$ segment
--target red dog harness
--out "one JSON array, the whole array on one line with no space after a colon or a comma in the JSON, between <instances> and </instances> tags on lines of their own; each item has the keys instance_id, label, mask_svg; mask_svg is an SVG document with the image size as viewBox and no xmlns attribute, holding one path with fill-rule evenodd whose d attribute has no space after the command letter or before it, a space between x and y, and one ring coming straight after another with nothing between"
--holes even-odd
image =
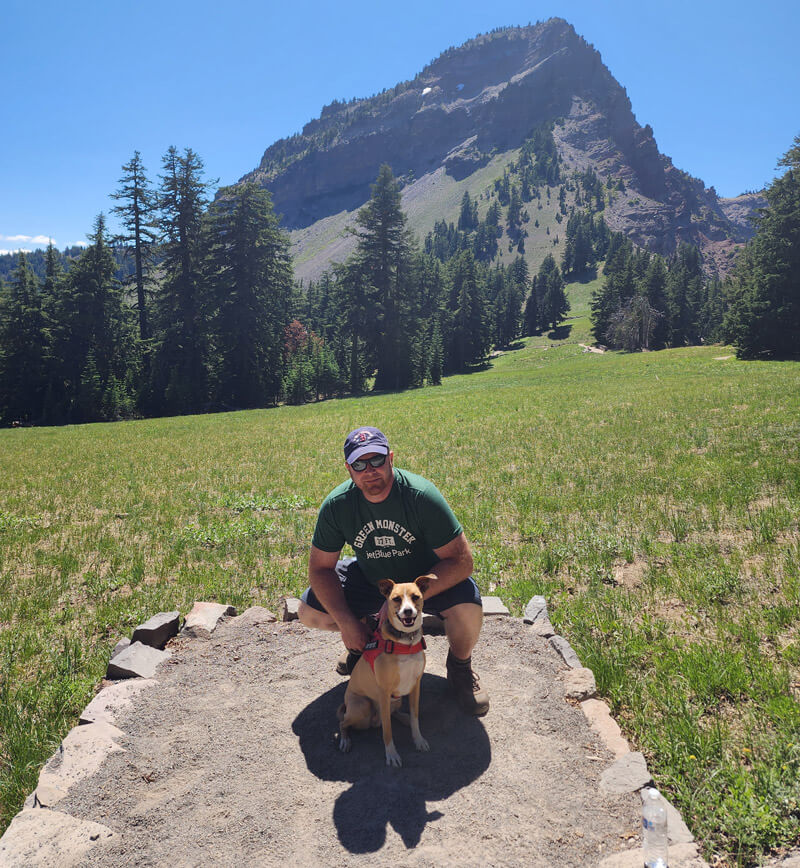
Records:
<instances>
[{"instance_id":1,"label":"red dog harness","mask_svg":"<svg viewBox=\"0 0 800 868\"><path fill-rule=\"evenodd\" d=\"M392 640L384 639L377 630L374 634L373 641L366 644L363 653L363 657L366 658L374 673L374 666L375 660L381 653L406 655L415 654L427 648L424 637L421 637L420 642L412 645L408 645L403 643L397 643Z\"/></svg>"}]
</instances>

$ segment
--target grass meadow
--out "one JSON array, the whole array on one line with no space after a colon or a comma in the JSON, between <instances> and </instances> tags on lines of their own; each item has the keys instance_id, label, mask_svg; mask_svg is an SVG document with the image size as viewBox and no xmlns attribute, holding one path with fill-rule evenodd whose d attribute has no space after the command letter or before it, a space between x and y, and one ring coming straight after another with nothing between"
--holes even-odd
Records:
<instances>
[{"instance_id":1,"label":"grass meadow","mask_svg":"<svg viewBox=\"0 0 800 868\"><path fill-rule=\"evenodd\" d=\"M481 590L500 595L518 616L532 594L545 595L553 622L589 667L633 747L644 752L657 783L681 809L707 856L727 865L756 865L762 854L800 842L800 363L738 362L725 347L690 348L632 355L587 353L577 343L588 340L588 286L573 288L574 316L566 340L531 339L477 374L448 378L441 387L268 410L49 429L0 431L0 831L6 826L36 782L38 770L91 697L116 640L157 611L188 608L197 599L276 608L283 594L298 594L305 585L306 557L318 503L343 477L341 446L346 432L359 424L376 424L389 434L398 465L433 478L455 509L473 545Z\"/></svg>"}]
</instances>

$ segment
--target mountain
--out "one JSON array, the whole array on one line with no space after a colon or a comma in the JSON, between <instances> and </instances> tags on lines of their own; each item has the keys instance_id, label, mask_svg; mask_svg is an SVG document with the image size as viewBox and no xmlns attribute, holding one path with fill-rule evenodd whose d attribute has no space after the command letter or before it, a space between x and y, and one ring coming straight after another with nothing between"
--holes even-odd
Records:
<instances>
[{"instance_id":1,"label":"mountain","mask_svg":"<svg viewBox=\"0 0 800 868\"><path fill-rule=\"evenodd\" d=\"M701 181L676 168L658 149L651 127L638 124L626 92L604 65L599 53L560 18L531 26L499 29L444 52L414 78L370 98L331 103L297 135L277 141L266 150L258 167L241 180L255 180L271 191L276 210L291 233L296 272L300 278L316 278L332 261L342 261L354 244L346 229L356 210L365 203L381 164L388 163L403 185L403 202L416 233L424 237L438 219L457 220L459 203L465 191L488 207L496 179L513 166L524 144L537 129L551 127L561 163L561 180L570 190L569 207L579 207L569 177L592 169L609 193L601 207L609 228L623 232L638 244L658 253L671 254L682 241L700 246L708 269L723 274L730 268L736 248L753 234L747 218L762 202L756 194L725 201ZM535 266L558 241L556 186L538 201L536 227L528 225L525 255Z\"/></svg>"}]
</instances>

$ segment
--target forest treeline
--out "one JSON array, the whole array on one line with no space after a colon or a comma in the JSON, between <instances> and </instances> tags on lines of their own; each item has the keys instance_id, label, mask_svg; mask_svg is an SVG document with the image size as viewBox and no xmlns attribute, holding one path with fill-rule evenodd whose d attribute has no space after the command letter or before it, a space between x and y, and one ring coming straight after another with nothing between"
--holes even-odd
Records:
<instances>
[{"instance_id":1,"label":"forest treeline","mask_svg":"<svg viewBox=\"0 0 800 868\"><path fill-rule=\"evenodd\" d=\"M6 281L0 277L0 419L3 423L58 424L298 403L346 394L438 384L446 374L472 370L484 363L490 350L558 326L569 310L564 281L589 276L603 263L604 281L592 300L592 325L597 342L629 351L724 340L735 344L739 357L793 356L800 350L800 137L780 162L788 171L769 186L755 237L742 252L731 280L707 280L697 248L683 246L669 259L642 250L608 229L601 212L623 184L609 177L604 184L591 169L565 178L549 127L534 133L480 204L465 192L456 224L439 221L420 246L415 241L401 206L400 186L389 166L382 166L368 203L355 216L355 253L306 287L293 279L287 235L281 229L268 192L253 182L220 189L212 201L201 158L191 150L168 149L157 186L149 182L138 151L125 166L114 199L123 234L110 237L103 214L97 218L89 246L65 260L51 245L35 268L23 252ZM557 196L556 224L563 227L536 274L530 274L523 253L529 226L550 196ZM502 244L515 257L507 266L500 263ZM129 256L120 268L119 249Z\"/></svg>"}]
</instances>

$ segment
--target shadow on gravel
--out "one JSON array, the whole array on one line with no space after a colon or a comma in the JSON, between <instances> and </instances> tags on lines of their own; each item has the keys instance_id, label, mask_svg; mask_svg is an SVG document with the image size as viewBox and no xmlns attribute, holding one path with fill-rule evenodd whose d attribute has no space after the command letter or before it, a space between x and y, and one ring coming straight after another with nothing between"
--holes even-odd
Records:
<instances>
[{"instance_id":1,"label":"shadow on gravel","mask_svg":"<svg viewBox=\"0 0 800 868\"><path fill-rule=\"evenodd\" d=\"M333 818L340 842L351 853L369 853L379 850L385 842L387 824L391 824L408 849L418 844L427 823L443 816L439 811L428 813L426 802L443 800L477 779L489 767L491 752L488 736L480 720L462 713L449 694L446 679L425 673L422 683L420 727L431 748L429 754L415 751L408 728L393 720L393 737L403 762L402 768L387 768L380 728L353 732L353 750L347 755L338 750L336 710L343 700L346 682L327 692L306 707L293 722L293 731L297 736L309 770L322 780L351 782L352 786L338 797L333 808Z\"/></svg>"}]
</instances>

